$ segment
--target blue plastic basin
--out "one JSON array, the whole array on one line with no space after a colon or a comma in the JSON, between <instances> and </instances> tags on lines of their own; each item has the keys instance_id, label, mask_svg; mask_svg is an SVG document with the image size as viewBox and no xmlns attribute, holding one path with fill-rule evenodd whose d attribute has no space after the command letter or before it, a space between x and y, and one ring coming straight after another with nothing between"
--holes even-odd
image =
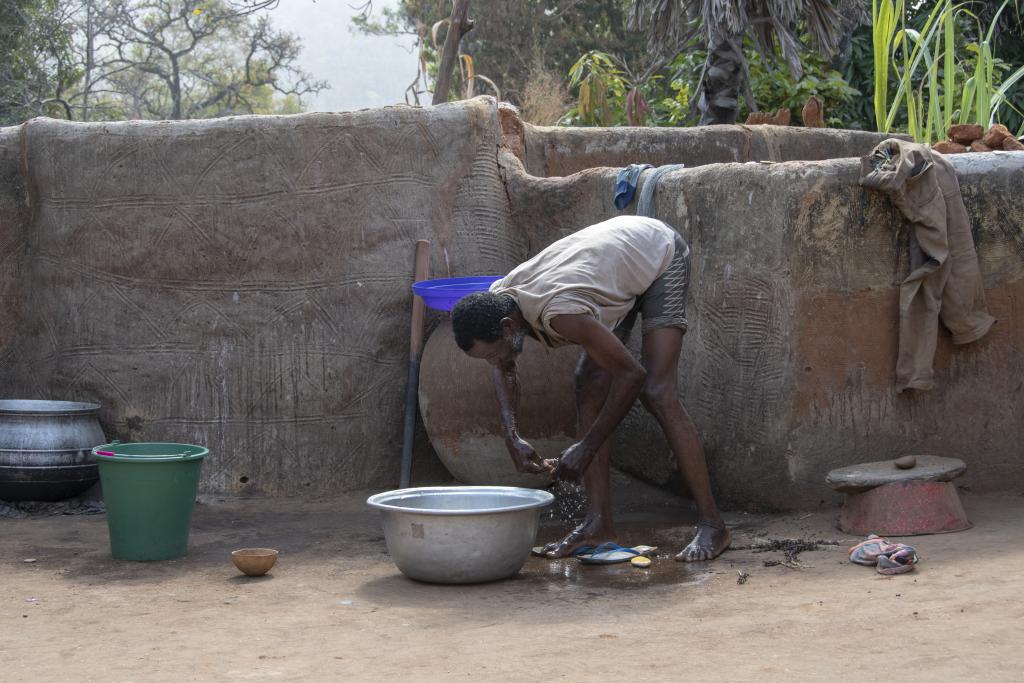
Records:
<instances>
[{"instance_id":1,"label":"blue plastic basin","mask_svg":"<svg viewBox=\"0 0 1024 683\"><path fill-rule=\"evenodd\" d=\"M460 299L469 294L476 292L488 290L492 283L502 278L504 276L474 276L465 277L425 280L413 284L413 292L423 298L425 305L432 309L443 311L450 311Z\"/></svg>"}]
</instances>

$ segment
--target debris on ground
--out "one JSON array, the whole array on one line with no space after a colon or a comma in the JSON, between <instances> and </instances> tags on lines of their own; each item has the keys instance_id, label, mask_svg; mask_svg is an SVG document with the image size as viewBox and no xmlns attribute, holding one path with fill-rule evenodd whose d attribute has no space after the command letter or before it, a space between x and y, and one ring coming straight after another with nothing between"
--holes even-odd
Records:
<instances>
[{"instance_id":1,"label":"debris on ground","mask_svg":"<svg viewBox=\"0 0 1024 683\"><path fill-rule=\"evenodd\" d=\"M742 570L737 570L738 577L737 580L737 584L742 585L746 583L750 576L750 574Z\"/></svg>"},{"instance_id":2,"label":"debris on ground","mask_svg":"<svg viewBox=\"0 0 1024 683\"><path fill-rule=\"evenodd\" d=\"M762 565L766 567L775 566L784 566L791 569L798 569L813 568L813 566L801 563L798 558L800 553L821 550L823 546L839 546L840 542L833 540L789 539L770 539L741 546L732 546L730 550L750 550L755 553L772 552L783 552L784 560L765 560Z\"/></svg>"}]
</instances>

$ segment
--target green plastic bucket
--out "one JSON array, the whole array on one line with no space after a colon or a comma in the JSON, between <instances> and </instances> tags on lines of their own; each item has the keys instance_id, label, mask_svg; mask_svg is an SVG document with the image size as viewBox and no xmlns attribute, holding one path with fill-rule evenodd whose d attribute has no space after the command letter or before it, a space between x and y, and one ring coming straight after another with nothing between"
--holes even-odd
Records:
<instances>
[{"instance_id":1,"label":"green plastic bucket","mask_svg":"<svg viewBox=\"0 0 1024 683\"><path fill-rule=\"evenodd\" d=\"M98 464L107 516L112 557L127 560L165 560L183 556L187 550L190 525L202 461L209 453L208 449L195 445L171 443L115 443L94 447L92 451Z\"/></svg>"}]
</instances>

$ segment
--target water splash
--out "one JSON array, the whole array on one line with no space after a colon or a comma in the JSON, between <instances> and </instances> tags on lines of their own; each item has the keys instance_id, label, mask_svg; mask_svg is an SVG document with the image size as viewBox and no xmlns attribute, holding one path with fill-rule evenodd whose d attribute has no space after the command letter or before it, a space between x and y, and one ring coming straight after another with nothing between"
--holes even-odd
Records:
<instances>
[{"instance_id":1,"label":"water splash","mask_svg":"<svg viewBox=\"0 0 1024 683\"><path fill-rule=\"evenodd\" d=\"M584 486L561 481L556 481L550 489L556 500L550 509L550 517L566 523L578 522L584 517L588 499Z\"/></svg>"}]
</instances>

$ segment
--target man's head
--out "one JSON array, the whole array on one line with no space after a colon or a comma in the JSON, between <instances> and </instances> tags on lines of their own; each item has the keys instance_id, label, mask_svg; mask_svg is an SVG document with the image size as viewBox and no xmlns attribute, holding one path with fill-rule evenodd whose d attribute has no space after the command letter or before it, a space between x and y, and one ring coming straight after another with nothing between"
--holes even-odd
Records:
<instances>
[{"instance_id":1,"label":"man's head","mask_svg":"<svg viewBox=\"0 0 1024 683\"><path fill-rule=\"evenodd\" d=\"M498 365L513 358L522 351L526 330L517 320L518 307L513 299L507 295L488 292L478 292L462 298L452 310L453 330L456 342L461 349L472 357L486 360L493 365Z\"/></svg>"}]
</instances>

